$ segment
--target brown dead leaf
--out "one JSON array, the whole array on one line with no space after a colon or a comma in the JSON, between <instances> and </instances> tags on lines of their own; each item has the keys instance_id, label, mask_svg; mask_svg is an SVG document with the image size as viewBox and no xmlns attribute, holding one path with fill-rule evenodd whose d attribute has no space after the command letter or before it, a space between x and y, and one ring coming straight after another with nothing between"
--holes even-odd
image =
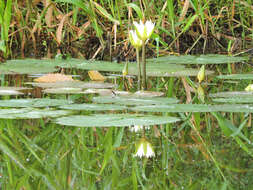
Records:
<instances>
[{"instance_id":1,"label":"brown dead leaf","mask_svg":"<svg viewBox=\"0 0 253 190\"><path fill-rule=\"evenodd\" d=\"M34 79L35 82L44 83L52 83L57 82L70 81L74 81L71 75L66 75L57 73L55 74L48 74L38 78Z\"/></svg>"},{"instance_id":2,"label":"brown dead leaf","mask_svg":"<svg viewBox=\"0 0 253 190\"><path fill-rule=\"evenodd\" d=\"M106 79L104 76L97 71L93 71L95 70L91 71L88 71L88 74L91 80L96 81L105 81Z\"/></svg>"}]
</instances>

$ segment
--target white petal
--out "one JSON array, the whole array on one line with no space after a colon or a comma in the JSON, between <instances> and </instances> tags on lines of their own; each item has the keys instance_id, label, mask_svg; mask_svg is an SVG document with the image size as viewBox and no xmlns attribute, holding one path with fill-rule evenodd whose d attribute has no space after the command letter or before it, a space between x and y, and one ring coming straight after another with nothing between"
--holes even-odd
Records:
<instances>
[{"instance_id":1,"label":"white petal","mask_svg":"<svg viewBox=\"0 0 253 190\"><path fill-rule=\"evenodd\" d=\"M130 131L133 132L137 132L143 129L143 126L139 125L135 125L131 127L130 126Z\"/></svg>"},{"instance_id":2,"label":"white petal","mask_svg":"<svg viewBox=\"0 0 253 190\"><path fill-rule=\"evenodd\" d=\"M142 142L140 145L141 146L139 146L137 151L135 155L134 154L135 158L137 156L141 157L145 156L144 150L144 146Z\"/></svg>"},{"instance_id":3,"label":"white petal","mask_svg":"<svg viewBox=\"0 0 253 190\"><path fill-rule=\"evenodd\" d=\"M150 143L147 143L147 149L146 156L147 158L155 156L155 154L152 147Z\"/></svg>"},{"instance_id":4,"label":"white petal","mask_svg":"<svg viewBox=\"0 0 253 190\"><path fill-rule=\"evenodd\" d=\"M145 25L148 39L150 37L153 31L155 24L153 23L149 20L150 21L146 21Z\"/></svg>"},{"instance_id":5,"label":"white petal","mask_svg":"<svg viewBox=\"0 0 253 190\"><path fill-rule=\"evenodd\" d=\"M133 23L135 27L140 38L143 39L145 36L145 27L144 23L140 20L140 23L138 23L134 21Z\"/></svg>"}]
</instances>

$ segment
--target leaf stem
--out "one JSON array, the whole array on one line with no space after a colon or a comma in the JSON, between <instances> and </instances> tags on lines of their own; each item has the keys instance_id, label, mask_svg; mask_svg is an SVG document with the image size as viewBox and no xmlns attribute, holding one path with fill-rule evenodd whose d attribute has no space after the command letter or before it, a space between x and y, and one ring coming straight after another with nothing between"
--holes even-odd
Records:
<instances>
[{"instance_id":1,"label":"leaf stem","mask_svg":"<svg viewBox=\"0 0 253 190\"><path fill-rule=\"evenodd\" d=\"M143 42L142 47L142 90L146 90L147 89L146 76L146 64L145 49L145 42Z\"/></svg>"},{"instance_id":2,"label":"leaf stem","mask_svg":"<svg viewBox=\"0 0 253 190\"><path fill-rule=\"evenodd\" d=\"M141 68L139 54L139 48L136 48L136 56L138 68L138 90L141 90Z\"/></svg>"}]
</instances>

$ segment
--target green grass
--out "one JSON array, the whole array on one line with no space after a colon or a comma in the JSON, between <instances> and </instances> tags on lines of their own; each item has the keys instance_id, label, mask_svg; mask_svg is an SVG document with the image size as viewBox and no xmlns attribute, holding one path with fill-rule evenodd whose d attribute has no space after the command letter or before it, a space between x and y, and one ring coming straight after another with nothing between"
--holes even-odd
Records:
<instances>
[{"instance_id":1,"label":"green grass","mask_svg":"<svg viewBox=\"0 0 253 190\"><path fill-rule=\"evenodd\" d=\"M134 158L135 142L141 137L137 134L133 134L126 128L80 128L59 126L45 120L1 120L1 134L0 138L1 158L1 185L3 189L118 189L223 189L252 189L251 181L253 169L250 163L253 158L230 137L225 137L220 129L213 126L213 118L208 114L198 114L194 114L195 119L199 118L196 125L191 124L189 120L177 125L171 124L156 127L146 131L146 136L152 143L155 149L156 157L149 159ZM252 140L250 128L244 127L243 132ZM159 136L153 134L158 130ZM180 115L185 118L185 114Z\"/></svg>"}]
</instances>

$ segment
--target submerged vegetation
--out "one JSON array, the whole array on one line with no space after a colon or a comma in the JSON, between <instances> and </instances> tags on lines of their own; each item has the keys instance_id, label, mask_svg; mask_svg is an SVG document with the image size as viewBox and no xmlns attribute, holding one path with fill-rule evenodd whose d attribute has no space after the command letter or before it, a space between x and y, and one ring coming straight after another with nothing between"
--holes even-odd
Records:
<instances>
[{"instance_id":1,"label":"submerged vegetation","mask_svg":"<svg viewBox=\"0 0 253 190\"><path fill-rule=\"evenodd\" d=\"M195 0L173 1L133 1L104 0L100 1L76 0L28 0L24 1L0 0L0 57L2 62L0 66L0 96L0 189L35 190L92 189L193 189L220 189L224 190L253 189L253 168L252 164L253 150L252 116L253 110L252 73L253 9L251 0L237 1L199 1Z\"/></svg>"}]
</instances>

